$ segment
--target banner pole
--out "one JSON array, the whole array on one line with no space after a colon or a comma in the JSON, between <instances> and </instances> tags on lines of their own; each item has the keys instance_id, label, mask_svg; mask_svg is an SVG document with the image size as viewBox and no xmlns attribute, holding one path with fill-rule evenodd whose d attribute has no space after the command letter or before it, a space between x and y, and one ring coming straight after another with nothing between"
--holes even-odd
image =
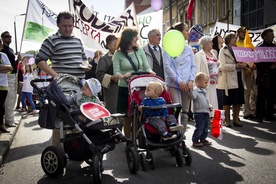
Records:
<instances>
[{"instance_id":1,"label":"banner pole","mask_svg":"<svg viewBox=\"0 0 276 184\"><path fill-rule=\"evenodd\" d=\"M21 38L20 43L19 53L21 53L23 39L25 31L27 17L28 15L29 6L30 0L28 0L27 9L26 10L24 24Z\"/></svg>"}]
</instances>

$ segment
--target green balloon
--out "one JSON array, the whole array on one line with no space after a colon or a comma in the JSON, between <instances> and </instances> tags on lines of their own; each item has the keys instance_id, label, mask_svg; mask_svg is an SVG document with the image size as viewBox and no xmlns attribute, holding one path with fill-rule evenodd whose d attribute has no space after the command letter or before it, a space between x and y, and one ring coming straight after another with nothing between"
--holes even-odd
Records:
<instances>
[{"instance_id":1,"label":"green balloon","mask_svg":"<svg viewBox=\"0 0 276 184\"><path fill-rule=\"evenodd\" d=\"M186 42L184 37L182 33L180 31L176 30L170 30L164 35L163 40L163 47L167 54L171 56L172 57L178 57L183 51L185 47Z\"/></svg>"}]
</instances>

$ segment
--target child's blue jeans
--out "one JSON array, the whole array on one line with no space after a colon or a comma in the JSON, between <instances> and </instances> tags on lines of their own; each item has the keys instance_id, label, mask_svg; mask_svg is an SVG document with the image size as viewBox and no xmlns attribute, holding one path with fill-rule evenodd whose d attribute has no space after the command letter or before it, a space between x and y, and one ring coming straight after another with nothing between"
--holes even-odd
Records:
<instances>
[{"instance_id":1,"label":"child's blue jeans","mask_svg":"<svg viewBox=\"0 0 276 184\"><path fill-rule=\"evenodd\" d=\"M194 142L203 141L207 138L208 134L208 127L210 119L209 117L209 113L194 113L195 125L195 129L194 133L192 137L192 141Z\"/></svg>"},{"instance_id":2,"label":"child's blue jeans","mask_svg":"<svg viewBox=\"0 0 276 184\"><path fill-rule=\"evenodd\" d=\"M22 92L21 97L22 108L25 109L26 107L25 99L27 96L28 101L30 104L32 108L32 110L36 110L32 97L32 93L28 92Z\"/></svg>"}]
</instances>

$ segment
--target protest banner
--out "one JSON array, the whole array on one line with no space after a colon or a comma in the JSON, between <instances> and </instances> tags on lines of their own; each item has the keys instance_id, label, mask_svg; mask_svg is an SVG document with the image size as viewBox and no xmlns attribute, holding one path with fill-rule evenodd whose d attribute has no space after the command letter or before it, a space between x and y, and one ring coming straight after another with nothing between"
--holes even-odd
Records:
<instances>
[{"instance_id":1,"label":"protest banner","mask_svg":"<svg viewBox=\"0 0 276 184\"><path fill-rule=\"evenodd\" d=\"M82 40L85 48L93 51L98 50L105 52L107 51L104 46L106 37L110 34L114 34L115 36L119 37L121 33L126 27L130 27L138 29L138 24L137 24L135 8L133 3L123 12L108 22L105 22L98 19L96 15L92 13L86 5L80 0L70 0L69 5L70 9L74 17L74 35ZM58 29L56 23L57 14L50 9L40 0L29 0L27 9L26 13L26 17L23 36L23 40L20 48L24 48L23 51L32 50L38 50L40 47L42 42L50 35L56 33Z\"/></svg>"},{"instance_id":2,"label":"protest banner","mask_svg":"<svg viewBox=\"0 0 276 184\"><path fill-rule=\"evenodd\" d=\"M233 50L237 61L242 62L276 62L276 47L255 47L254 51L250 48L234 47L232 47Z\"/></svg>"},{"instance_id":3,"label":"protest banner","mask_svg":"<svg viewBox=\"0 0 276 184\"><path fill-rule=\"evenodd\" d=\"M214 35L218 34L223 37L225 36L227 32L229 32L236 33L237 31L241 26L239 25L228 24L220 22L216 22L216 23L214 27L210 29L210 35L212 36L216 36ZM262 42L262 39L260 35L264 29L259 29L261 30L248 30L251 40L254 46L255 46L261 42ZM276 34L276 25L272 25L274 26L267 27L274 30L274 34ZM228 27L229 29L229 30L227 29Z\"/></svg>"},{"instance_id":4,"label":"protest banner","mask_svg":"<svg viewBox=\"0 0 276 184\"><path fill-rule=\"evenodd\" d=\"M162 38L163 28L162 24L163 20L163 10L159 10L159 11L148 13L140 15L137 15L138 24L140 37L141 41L141 46L145 46L148 42L148 32L153 29L155 29L159 30L161 34L161 38ZM162 41L161 42L162 44Z\"/></svg>"}]
</instances>

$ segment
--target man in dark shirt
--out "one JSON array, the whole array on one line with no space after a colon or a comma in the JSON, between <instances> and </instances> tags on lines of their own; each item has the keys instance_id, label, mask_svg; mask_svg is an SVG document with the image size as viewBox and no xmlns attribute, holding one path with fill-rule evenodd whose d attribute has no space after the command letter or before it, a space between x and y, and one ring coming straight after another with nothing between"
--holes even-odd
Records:
<instances>
[{"instance_id":1,"label":"man in dark shirt","mask_svg":"<svg viewBox=\"0 0 276 184\"><path fill-rule=\"evenodd\" d=\"M14 108L16 100L17 94L17 67L18 61L19 60L21 60L21 55L18 55L18 60L14 60L16 59L13 51L9 46L11 42L11 38L12 38L9 32L7 31L6 31L1 34L1 38L3 42L3 48L2 52L6 54L8 57L13 68L13 71L9 74L7 74L8 78L8 84L9 90L6 98L5 105L5 125L11 127L15 127L18 122L15 122L14 119Z\"/></svg>"},{"instance_id":2,"label":"man in dark shirt","mask_svg":"<svg viewBox=\"0 0 276 184\"><path fill-rule=\"evenodd\" d=\"M256 63L257 70L257 74L256 83L258 87L257 101L256 106L256 113L257 121L259 122L263 122L264 117L266 121L274 121L275 119L274 115L275 87L275 81L276 63L274 62L258 62L260 63ZM265 29L261 34L261 36L263 40L263 43L259 46L262 47L276 47L273 43L274 37L274 33L273 29Z\"/></svg>"}]
</instances>

